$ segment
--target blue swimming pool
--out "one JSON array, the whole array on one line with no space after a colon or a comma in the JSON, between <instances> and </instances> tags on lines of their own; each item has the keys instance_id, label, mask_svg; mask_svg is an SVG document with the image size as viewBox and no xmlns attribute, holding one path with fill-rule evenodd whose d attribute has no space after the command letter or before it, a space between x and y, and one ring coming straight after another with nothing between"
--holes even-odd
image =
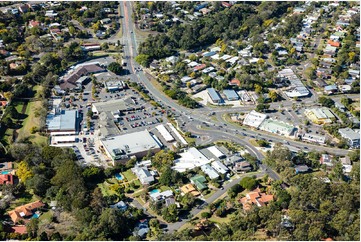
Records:
<instances>
[{"instance_id":1,"label":"blue swimming pool","mask_svg":"<svg viewBox=\"0 0 361 242\"><path fill-rule=\"evenodd\" d=\"M10 171L1 171L1 174L4 175L6 174L10 174Z\"/></svg>"},{"instance_id":2,"label":"blue swimming pool","mask_svg":"<svg viewBox=\"0 0 361 242\"><path fill-rule=\"evenodd\" d=\"M155 189L151 191L148 193L152 194L160 192L160 190L159 189Z\"/></svg>"},{"instance_id":3,"label":"blue swimming pool","mask_svg":"<svg viewBox=\"0 0 361 242\"><path fill-rule=\"evenodd\" d=\"M30 218L35 218L36 219L40 217L40 214L34 213L36 214L32 214L34 215Z\"/></svg>"},{"instance_id":4,"label":"blue swimming pool","mask_svg":"<svg viewBox=\"0 0 361 242\"><path fill-rule=\"evenodd\" d=\"M118 174L115 175L115 178L118 180L123 180L123 179L122 175L118 173Z\"/></svg>"}]
</instances>

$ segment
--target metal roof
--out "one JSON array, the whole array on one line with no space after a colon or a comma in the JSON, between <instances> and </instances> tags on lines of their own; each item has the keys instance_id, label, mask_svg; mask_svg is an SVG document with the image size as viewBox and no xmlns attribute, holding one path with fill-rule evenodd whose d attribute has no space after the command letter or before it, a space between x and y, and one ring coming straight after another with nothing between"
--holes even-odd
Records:
<instances>
[{"instance_id":1,"label":"metal roof","mask_svg":"<svg viewBox=\"0 0 361 242\"><path fill-rule=\"evenodd\" d=\"M223 90L224 95L226 96L228 100L238 100L239 98L239 97L235 91L231 89L225 89L227 90Z\"/></svg>"},{"instance_id":2,"label":"metal roof","mask_svg":"<svg viewBox=\"0 0 361 242\"><path fill-rule=\"evenodd\" d=\"M207 88L207 91L212 100L213 101L217 101L217 102L221 100L221 99L217 91L213 88Z\"/></svg>"}]
</instances>

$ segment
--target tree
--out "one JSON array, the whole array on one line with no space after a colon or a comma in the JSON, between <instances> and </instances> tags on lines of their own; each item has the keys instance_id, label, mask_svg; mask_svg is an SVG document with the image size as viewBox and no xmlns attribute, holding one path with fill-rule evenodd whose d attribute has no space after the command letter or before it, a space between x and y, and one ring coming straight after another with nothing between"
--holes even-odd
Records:
<instances>
[{"instance_id":1,"label":"tree","mask_svg":"<svg viewBox=\"0 0 361 242\"><path fill-rule=\"evenodd\" d=\"M272 101L273 102L277 101L279 96L278 97L278 93L274 90L273 90L269 92L269 96Z\"/></svg>"},{"instance_id":2,"label":"tree","mask_svg":"<svg viewBox=\"0 0 361 242\"><path fill-rule=\"evenodd\" d=\"M256 111L260 112L264 112L264 111L269 109L270 105L270 104L259 103L256 107Z\"/></svg>"},{"instance_id":3,"label":"tree","mask_svg":"<svg viewBox=\"0 0 361 242\"><path fill-rule=\"evenodd\" d=\"M43 197L46 193L47 189L50 188L50 181L44 175L40 174L34 174L34 176L25 179L27 187L28 187L33 190L34 193L39 196Z\"/></svg>"},{"instance_id":4,"label":"tree","mask_svg":"<svg viewBox=\"0 0 361 242\"><path fill-rule=\"evenodd\" d=\"M230 188L227 192L230 197L233 198L237 196L239 192L241 192L243 189L241 185L237 184L236 184Z\"/></svg>"},{"instance_id":5,"label":"tree","mask_svg":"<svg viewBox=\"0 0 361 242\"><path fill-rule=\"evenodd\" d=\"M16 119L20 118L20 114L16 109L14 106L10 105L6 110L6 113L10 115L11 118Z\"/></svg>"},{"instance_id":6,"label":"tree","mask_svg":"<svg viewBox=\"0 0 361 242\"><path fill-rule=\"evenodd\" d=\"M251 190L252 190L258 186L258 182L255 178L251 177L247 177L243 178L240 182L240 184L244 189Z\"/></svg>"},{"instance_id":7,"label":"tree","mask_svg":"<svg viewBox=\"0 0 361 242\"><path fill-rule=\"evenodd\" d=\"M33 172L30 169L29 165L25 161L21 161L18 166L18 169L16 170L16 174L23 183L25 183L27 180L28 179L34 176Z\"/></svg>"},{"instance_id":8,"label":"tree","mask_svg":"<svg viewBox=\"0 0 361 242\"><path fill-rule=\"evenodd\" d=\"M164 219L168 222L176 222L178 219L178 212L176 204L172 204L162 210L162 215Z\"/></svg>"},{"instance_id":9,"label":"tree","mask_svg":"<svg viewBox=\"0 0 361 242\"><path fill-rule=\"evenodd\" d=\"M109 64L108 69L110 71L116 74L121 74L122 70L122 68L120 64L116 62L113 62Z\"/></svg>"},{"instance_id":10,"label":"tree","mask_svg":"<svg viewBox=\"0 0 361 242\"><path fill-rule=\"evenodd\" d=\"M170 167L172 164L174 160L174 153L170 151L161 150L152 157L152 163L155 168L159 170L162 170L163 168Z\"/></svg>"},{"instance_id":11,"label":"tree","mask_svg":"<svg viewBox=\"0 0 361 242\"><path fill-rule=\"evenodd\" d=\"M13 96L14 96L12 92L6 92L5 91L4 96L7 100L9 102L12 100Z\"/></svg>"},{"instance_id":12,"label":"tree","mask_svg":"<svg viewBox=\"0 0 361 242\"><path fill-rule=\"evenodd\" d=\"M201 218L206 219L206 218L210 218L211 216L212 215L208 212L202 212L201 214Z\"/></svg>"},{"instance_id":13,"label":"tree","mask_svg":"<svg viewBox=\"0 0 361 242\"><path fill-rule=\"evenodd\" d=\"M136 62L145 67L149 67L150 62L151 64L150 56L145 54L141 54L137 56L136 55L135 60Z\"/></svg>"},{"instance_id":14,"label":"tree","mask_svg":"<svg viewBox=\"0 0 361 242\"><path fill-rule=\"evenodd\" d=\"M324 97L326 96L322 96L318 98L318 102L323 106L330 108L334 105L334 101L330 98Z\"/></svg>"}]
</instances>

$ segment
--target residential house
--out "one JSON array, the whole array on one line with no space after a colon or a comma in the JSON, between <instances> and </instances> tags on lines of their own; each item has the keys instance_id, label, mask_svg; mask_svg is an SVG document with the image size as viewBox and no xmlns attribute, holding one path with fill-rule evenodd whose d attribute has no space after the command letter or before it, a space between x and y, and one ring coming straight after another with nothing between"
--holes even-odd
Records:
<instances>
[{"instance_id":1,"label":"residential house","mask_svg":"<svg viewBox=\"0 0 361 242\"><path fill-rule=\"evenodd\" d=\"M167 190L163 192L160 192L150 193L150 196L152 200L157 202L160 201L165 200L167 198L173 197L173 192L171 190Z\"/></svg>"},{"instance_id":2,"label":"residential house","mask_svg":"<svg viewBox=\"0 0 361 242\"><path fill-rule=\"evenodd\" d=\"M111 23L111 19L110 18L106 18L101 20L100 19L100 23L104 25L104 24L108 24Z\"/></svg>"},{"instance_id":3,"label":"residential house","mask_svg":"<svg viewBox=\"0 0 361 242\"><path fill-rule=\"evenodd\" d=\"M127 205L124 203L126 202L120 201L119 202L113 205L110 205L110 208L113 208L118 209L123 211L127 210Z\"/></svg>"},{"instance_id":4,"label":"residential house","mask_svg":"<svg viewBox=\"0 0 361 242\"><path fill-rule=\"evenodd\" d=\"M327 85L329 86L325 86L324 89L324 93L328 95L336 93L338 90L338 89L337 85Z\"/></svg>"},{"instance_id":5,"label":"residential house","mask_svg":"<svg viewBox=\"0 0 361 242\"><path fill-rule=\"evenodd\" d=\"M339 109L339 111L344 112L346 112L346 107L342 104L338 102L335 102L334 104L337 109Z\"/></svg>"},{"instance_id":6,"label":"residential house","mask_svg":"<svg viewBox=\"0 0 361 242\"><path fill-rule=\"evenodd\" d=\"M323 165L323 164L329 167L332 167L333 165L332 158L334 158L330 155L326 154L322 154L320 158L320 164Z\"/></svg>"},{"instance_id":7,"label":"residential house","mask_svg":"<svg viewBox=\"0 0 361 242\"><path fill-rule=\"evenodd\" d=\"M148 185L154 182L154 176L151 171L148 170L148 168L144 167L135 166L135 167L131 169L133 173L137 176L140 181L142 185Z\"/></svg>"},{"instance_id":8,"label":"residential house","mask_svg":"<svg viewBox=\"0 0 361 242\"><path fill-rule=\"evenodd\" d=\"M31 203L30 203L17 207L13 210L9 211L8 213L14 223L15 224L21 221L22 220L26 219L33 215L34 211L45 206L46 205L39 200Z\"/></svg>"},{"instance_id":9,"label":"residential house","mask_svg":"<svg viewBox=\"0 0 361 242\"><path fill-rule=\"evenodd\" d=\"M224 164L227 166L234 166L236 163L244 161L244 158L238 154L233 154L235 155L230 156L224 160Z\"/></svg>"},{"instance_id":10,"label":"residential house","mask_svg":"<svg viewBox=\"0 0 361 242\"><path fill-rule=\"evenodd\" d=\"M296 174L306 173L310 171L311 169L306 165L297 165L299 166L295 166L295 170Z\"/></svg>"},{"instance_id":11,"label":"residential house","mask_svg":"<svg viewBox=\"0 0 361 242\"><path fill-rule=\"evenodd\" d=\"M341 43L336 41L330 40L328 40L327 43L331 46L336 47L340 47L341 45Z\"/></svg>"},{"instance_id":12,"label":"residential house","mask_svg":"<svg viewBox=\"0 0 361 242\"><path fill-rule=\"evenodd\" d=\"M336 54L337 49L338 48L330 45L327 45L325 49L324 50L324 54L328 55L333 56Z\"/></svg>"},{"instance_id":13,"label":"residential house","mask_svg":"<svg viewBox=\"0 0 361 242\"><path fill-rule=\"evenodd\" d=\"M252 205L257 205L258 207L262 207L266 205L268 203L274 200L274 196L272 195L267 195L266 193L262 193L260 189L258 188L246 194L246 196L240 199L240 203L242 203L244 211L245 210L250 210L252 207Z\"/></svg>"},{"instance_id":14,"label":"residential house","mask_svg":"<svg viewBox=\"0 0 361 242\"><path fill-rule=\"evenodd\" d=\"M201 191L207 188L207 185L204 183L207 181L205 177L201 175L197 175L191 178L190 179L191 183L195 185L196 186L198 191Z\"/></svg>"},{"instance_id":15,"label":"residential house","mask_svg":"<svg viewBox=\"0 0 361 242\"><path fill-rule=\"evenodd\" d=\"M232 79L229 83L229 85L234 86L240 86L240 81L237 79Z\"/></svg>"},{"instance_id":16,"label":"residential house","mask_svg":"<svg viewBox=\"0 0 361 242\"><path fill-rule=\"evenodd\" d=\"M351 165L351 161L349 157L348 156L344 156L346 157L339 158L339 161L342 163L340 164L347 165Z\"/></svg>"},{"instance_id":17,"label":"residential house","mask_svg":"<svg viewBox=\"0 0 361 242\"><path fill-rule=\"evenodd\" d=\"M252 170L252 167L250 163L245 161L241 161L243 162L236 162L234 165L233 170L238 173L244 173Z\"/></svg>"},{"instance_id":18,"label":"residential house","mask_svg":"<svg viewBox=\"0 0 361 242\"><path fill-rule=\"evenodd\" d=\"M28 26L30 28L36 27L40 27L41 26L41 22L38 21L30 20Z\"/></svg>"},{"instance_id":19,"label":"residential house","mask_svg":"<svg viewBox=\"0 0 361 242\"><path fill-rule=\"evenodd\" d=\"M13 174L0 174L0 185L7 185L9 184L13 185L14 183L14 181Z\"/></svg>"},{"instance_id":20,"label":"residential house","mask_svg":"<svg viewBox=\"0 0 361 242\"><path fill-rule=\"evenodd\" d=\"M148 224L148 220L146 219L142 219L144 220L140 220L135 227L133 233L134 236L139 236L141 238L145 238L147 233L149 233L150 230Z\"/></svg>"},{"instance_id":21,"label":"residential house","mask_svg":"<svg viewBox=\"0 0 361 242\"><path fill-rule=\"evenodd\" d=\"M192 184L187 184L183 186L180 189L183 194L188 194L189 192L192 196L196 197L200 195L200 191L199 193Z\"/></svg>"}]
</instances>

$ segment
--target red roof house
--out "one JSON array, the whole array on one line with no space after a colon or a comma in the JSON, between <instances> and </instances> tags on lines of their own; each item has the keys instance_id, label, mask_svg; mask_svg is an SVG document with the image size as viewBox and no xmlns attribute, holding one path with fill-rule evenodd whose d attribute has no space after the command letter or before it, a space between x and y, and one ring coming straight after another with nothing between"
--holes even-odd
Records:
<instances>
[{"instance_id":1,"label":"red roof house","mask_svg":"<svg viewBox=\"0 0 361 242\"><path fill-rule=\"evenodd\" d=\"M233 85L240 86L240 81L237 79L232 79L229 83L229 85Z\"/></svg>"},{"instance_id":2,"label":"red roof house","mask_svg":"<svg viewBox=\"0 0 361 242\"><path fill-rule=\"evenodd\" d=\"M230 3L223 1L221 4L222 6L228 8L232 6Z\"/></svg>"},{"instance_id":3,"label":"red roof house","mask_svg":"<svg viewBox=\"0 0 361 242\"><path fill-rule=\"evenodd\" d=\"M14 182L13 175L11 174L1 174L0 177L0 183L1 185L14 184Z\"/></svg>"},{"instance_id":4,"label":"red roof house","mask_svg":"<svg viewBox=\"0 0 361 242\"><path fill-rule=\"evenodd\" d=\"M260 189L258 188L249 193L244 197L240 199L241 204L242 203L244 211L245 210L250 210L253 204L257 205L259 207L265 206L268 203L274 200L274 196L272 195L268 195L265 193L261 193Z\"/></svg>"},{"instance_id":5,"label":"red roof house","mask_svg":"<svg viewBox=\"0 0 361 242\"><path fill-rule=\"evenodd\" d=\"M206 64L200 64L202 65L198 65L194 67L194 71L198 71L204 69L206 66Z\"/></svg>"},{"instance_id":6,"label":"red roof house","mask_svg":"<svg viewBox=\"0 0 361 242\"><path fill-rule=\"evenodd\" d=\"M341 46L340 42L332 41L333 40L328 40L327 44L328 43L330 45L334 47L340 47Z\"/></svg>"},{"instance_id":7,"label":"red roof house","mask_svg":"<svg viewBox=\"0 0 361 242\"><path fill-rule=\"evenodd\" d=\"M15 224L24 219L24 217L28 217L32 215L34 210L44 206L46 205L39 200L38 201L26 204L22 206L17 207L13 210L9 211L8 213L14 223Z\"/></svg>"},{"instance_id":8,"label":"red roof house","mask_svg":"<svg viewBox=\"0 0 361 242\"><path fill-rule=\"evenodd\" d=\"M38 21L30 20L29 22L29 26L28 24L29 28L37 27L40 26L41 23Z\"/></svg>"}]
</instances>

